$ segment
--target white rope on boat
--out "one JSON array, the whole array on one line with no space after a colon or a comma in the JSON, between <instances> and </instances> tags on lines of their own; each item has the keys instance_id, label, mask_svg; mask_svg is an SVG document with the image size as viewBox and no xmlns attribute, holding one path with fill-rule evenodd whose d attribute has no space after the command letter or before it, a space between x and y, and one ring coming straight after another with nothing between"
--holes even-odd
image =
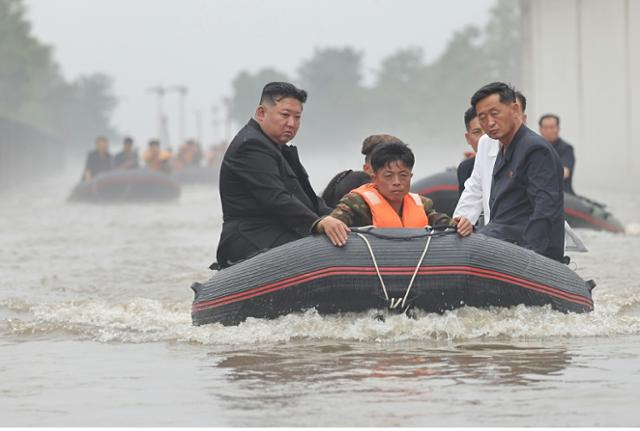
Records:
<instances>
[{"instance_id":1,"label":"white rope on boat","mask_svg":"<svg viewBox=\"0 0 640 431\"><path fill-rule=\"evenodd\" d=\"M404 309L411 289L417 274L423 262L431 242L432 236L428 235L426 243L422 253L414 271L404 296L401 298L389 298L387 290L378 265L377 260L368 239L363 234L355 232L365 243L370 254L386 300L389 301L389 309L395 309L400 305Z\"/></svg>"},{"instance_id":2,"label":"white rope on boat","mask_svg":"<svg viewBox=\"0 0 640 431\"><path fill-rule=\"evenodd\" d=\"M368 240L364 235L360 233L355 234L360 237L365 243L368 249L373 262L374 266L382 287L384 295L386 300L389 301L389 298L384 281L381 275L374 253Z\"/></svg>"}]
</instances>

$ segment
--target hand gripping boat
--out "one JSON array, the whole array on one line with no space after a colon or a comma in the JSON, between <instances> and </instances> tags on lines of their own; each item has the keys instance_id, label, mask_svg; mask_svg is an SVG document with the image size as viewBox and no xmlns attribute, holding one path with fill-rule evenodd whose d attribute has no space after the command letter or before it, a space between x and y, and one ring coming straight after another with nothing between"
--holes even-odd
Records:
<instances>
[{"instance_id":1,"label":"hand gripping boat","mask_svg":"<svg viewBox=\"0 0 640 431\"><path fill-rule=\"evenodd\" d=\"M520 304L535 306L550 305L553 309L565 312L586 312L594 310L591 292L596 283L583 280L565 265L515 245L478 234L461 239L453 230L353 228L346 246L340 248L333 246L325 236L311 236L273 249L218 272L205 283L195 283L191 286L195 293L192 309L192 324L199 325L218 322L227 325L238 324L248 317L270 318L314 308L320 313L360 312L372 309L389 309L403 311L414 309L440 313L463 306L484 307L508 307Z\"/></svg>"}]
</instances>

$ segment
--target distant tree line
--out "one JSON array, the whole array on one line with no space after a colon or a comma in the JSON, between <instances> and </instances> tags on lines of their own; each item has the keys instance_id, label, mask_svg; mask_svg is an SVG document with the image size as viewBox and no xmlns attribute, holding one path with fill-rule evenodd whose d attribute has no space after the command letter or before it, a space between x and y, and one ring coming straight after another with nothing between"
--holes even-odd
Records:
<instances>
[{"instance_id":1,"label":"distant tree line","mask_svg":"<svg viewBox=\"0 0 640 431\"><path fill-rule=\"evenodd\" d=\"M26 16L26 8L23 0L0 0L0 116L29 125L56 136L70 148L85 148L99 134L113 136L117 133L109 120L117 101L113 93L111 79L103 73L80 77L71 82L64 79L54 59L52 49L33 36L31 25Z\"/></svg>"},{"instance_id":2,"label":"distant tree line","mask_svg":"<svg viewBox=\"0 0 640 431\"><path fill-rule=\"evenodd\" d=\"M350 47L329 47L315 50L311 58L305 60L298 66L296 76L289 76L271 66L255 72L241 71L233 81L229 106L231 120L242 126L254 112L261 87L268 81L283 80L292 82L308 91L309 96L303 117L303 124L297 139L323 150L341 148L347 143L359 142L370 133L392 133L413 144L437 146L460 141L463 130L463 114L474 91L486 83L497 80L510 82L517 86L521 78L521 8L519 0L498 0L491 10L489 20L483 29L471 24L455 33L440 56L431 63L424 62L422 49L414 47L403 49L385 58L376 71L374 84L368 87L363 84L363 53Z\"/></svg>"}]
</instances>

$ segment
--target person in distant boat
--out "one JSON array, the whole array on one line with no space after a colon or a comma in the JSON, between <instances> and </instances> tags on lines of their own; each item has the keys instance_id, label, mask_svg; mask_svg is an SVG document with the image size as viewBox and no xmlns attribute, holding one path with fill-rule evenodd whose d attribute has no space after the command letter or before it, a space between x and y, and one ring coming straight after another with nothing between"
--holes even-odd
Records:
<instances>
[{"instance_id":1,"label":"person in distant boat","mask_svg":"<svg viewBox=\"0 0 640 431\"><path fill-rule=\"evenodd\" d=\"M575 194L572 187L572 181L575 165L575 158L573 146L568 143L559 137L560 125L560 118L554 114L544 114L539 121L539 129L540 133L545 139L551 143L563 162L563 184L565 193Z\"/></svg>"},{"instance_id":2,"label":"person in distant boat","mask_svg":"<svg viewBox=\"0 0 640 431\"><path fill-rule=\"evenodd\" d=\"M198 142L193 139L189 139L186 143L179 148L178 153L174 161L174 166L177 170L182 169L186 167L199 167L201 163L202 159L202 151Z\"/></svg>"},{"instance_id":3,"label":"person in distant boat","mask_svg":"<svg viewBox=\"0 0 640 431\"><path fill-rule=\"evenodd\" d=\"M496 139L501 143L492 172L491 192L489 201L490 218L488 223L479 232L492 237L514 243L548 257L561 261L564 255L564 219L562 162L550 143L527 127L524 123L521 109L518 105L515 90L510 86L501 82L494 82L479 89L471 98L471 104L475 109L483 129L492 139Z\"/></svg>"},{"instance_id":4,"label":"person in distant boat","mask_svg":"<svg viewBox=\"0 0 640 431\"><path fill-rule=\"evenodd\" d=\"M223 141L216 145L211 145L208 150L206 156L206 163L207 167L211 167L218 168L221 163L228 146L226 142Z\"/></svg>"},{"instance_id":5,"label":"person in distant boat","mask_svg":"<svg viewBox=\"0 0 640 431\"><path fill-rule=\"evenodd\" d=\"M88 153L82 178L83 181L88 181L92 179L100 173L108 171L112 169L112 157L108 150L108 141L105 137L101 136L95 139L95 149Z\"/></svg>"},{"instance_id":6,"label":"person in distant boat","mask_svg":"<svg viewBox=\"0 0 640 431\"><path fill-rule=\"evenodd\" d=\"M217 266L224 268L264 251L310 235L312 226L319 216L328 214L331 210L315 193L310 183L307 172L300 161L296 147L287 145L297 134L308 93L287 82L272 82L265 85L255 115L236 135L225 153L220 170L219 186L223 215L223 225L217 252Z\"/></svg>"},{"instance_id":7,"label":"person in distant boat","mask_svg":"<svg viewBox=\"0 0 640 431\"><path fill-rule=\"evenodd\" d=\"M420 228L445 225L457 226L458 233L462 236L468 236L473 230L472 224L464 217L451 218L445 214L436 212L430 199L410 192L412 172L415 160L414 155L410 148L401 141L381 144L374 149L371 155L372 181L353 190L342 198L329 216L319 219L314 225L314 232L326 234L334 246L342 246L346 243L349 230L342 226L374 226L384 228Z\"/></svg>"},{"instance_id":8,"label":"person in distant boat","mask_svg":"<svg viewBox=\"0 0 640 431\"><path fill-rule=\"evenodd\" d=\"M472 152L465 153L466 159L459 164L457 170L457 174L459 194L461 194L464 190L464 183L471 175L473 168L477 151L478 142L480 138L484 133L481 127L474 108L470 107L464 114L464 121L466 130L465 134L465 138L468 144L472 148Z\"/></svg>"},{"instance_id":9,"label":"person in distant boat","mask_svg":"<svg viewBox=\"0 0 640 431\"><path fill-rule=\"evenodd\" d=\"M365 159L362 171L345 170L339 173L330 181L323 192L322 197L329 207L334 208L342 197L354 189L371 181L372 169L370 163L370 156L373 150L381 143L402 142L392 135L380 134L368 136L363 142L361 152L365 157Z\"/></svg>"},{"instance_id":10,"label":"person in distant boat","mask_svg":"<svg viewBox=\"0 0 640 431\"><path fill-rule=\"evenodd\" d=\"M138 156L137 151L133 149L133 139L130 137L125 137L123 141L123 149L118 153L114 156L113 165L114 169L137 169L139 166Z\"/></svg>"},{"instance_id":11,"label":"person in distant boat","mask_svg":"<svg viewBox=\"0 0 640 431\"><path fill-rule=\"evenodd\" d=\"M145 162L147 167L152 170L161 172L170 173L170 161L172 156L170 152L160 149L160 142L157 140L152 140L148 142L148 147L143 156Z\"/></svg>"}]
</instances>

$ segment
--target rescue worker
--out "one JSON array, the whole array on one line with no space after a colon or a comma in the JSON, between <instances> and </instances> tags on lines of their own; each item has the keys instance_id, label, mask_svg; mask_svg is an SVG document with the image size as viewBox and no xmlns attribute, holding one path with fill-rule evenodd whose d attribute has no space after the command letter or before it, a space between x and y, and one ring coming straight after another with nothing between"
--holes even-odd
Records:
<instances>
[{"instance_id":1,"label":"rescue worker","mask_svg":"<svg viewBox=\"0 0 640 431\"><path fill-rule=\"evenodd\" d=\"M157 140L152 140L148 142L148 147L143 156L144 161L149 169L162 172L169 173L171 169L170 168L171 153L169 151L161 150L160 147L160 142Z\"/></svg>"},{"instance_id":2,"label":"rescue worker","mask_svg":"<svg viewBox=\"0 0 640 431\"><path fill-rule=\"evenodd\" d=\"M473 226L465 217L459 217L452 220L448 215L436 212L430 199L410 192L412 172L415 160L414 155L410 148L401 141L378 145L371 155L372 181L353 190L342 198L329 216L319 219L314 226L314 232L327 234L333 245L340 246L346 244L349 230L348 226L373 226L385 228L423 228L428 226L455 225L460 236L468 236L473 230Z\"/></svg>"},{"instance_id":3,"label":"rescue worker","mask_svg":"<svg viewBox=\"0 0 640 431\"><path fill-rule=\"evenodd\" d=\"M139 167L138 155L136 150L133 149L133 139L130 137L125 137L123 141L123 149L118 153L114 156L113 165L114 169L135 169Z\"/></svg>"},{"instance_id":4,"label":"rescue worker","mask_svg":"<svg viewBox=\"0 0 640 431\"><path fill-rule=\"evenodd\" d=\"M384 134L370 135L363 141L361 152L365 157L365 159L362 171L345 170L339 173L330 181L323 192L322 197L327 205L334 208L342 197L354 189L371 181L372 170L370 163L370 157L372 152L376 146L382 143L397 142L402 142L394 136Z\"/></svg>"},{"instance_id":5,"label":"rescue worker","mask_svg":"<svg viewBox=\"0 0 640 431\"><path fill-rule=\"evenodd\" d=\"M202 151L198 142L193 139L189 139L186 143L179 148L178 153L174 161L174 167L177 171L186 167L199 167L201 163L202 157Z\"/></svg>"},{"instance_id":6,"label":"rescue worker","mask_svg":"<svg viewBox=\"0 0 640 431\"><path fill-rule=\"evenodd\" d=\"M85 167L83 171L82 180L84 181L88 181L92 179L100 173L108 171L112 169L112 157L108 150L108 140L102 136L96 137L95 145L95 149L89 152L86 160Z\"/></svg>"}]
</instances>

